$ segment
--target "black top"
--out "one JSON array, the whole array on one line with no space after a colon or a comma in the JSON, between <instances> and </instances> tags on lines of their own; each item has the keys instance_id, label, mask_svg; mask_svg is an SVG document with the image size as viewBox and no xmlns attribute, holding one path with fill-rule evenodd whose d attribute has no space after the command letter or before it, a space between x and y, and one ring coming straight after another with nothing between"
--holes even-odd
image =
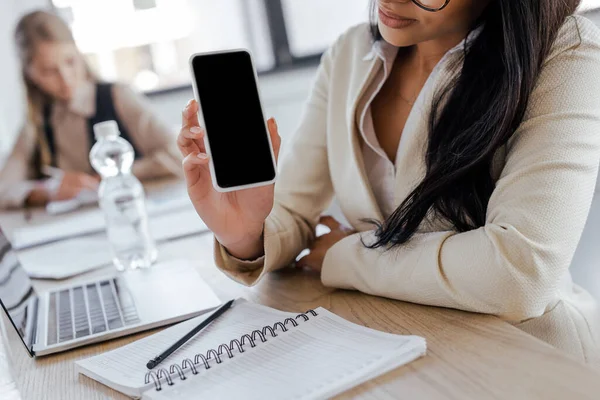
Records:
<instances>
[{"instance_id":1,"label":"black top","mask_svg":"<svg viewBox=\"0 0 600 400\"><path fill-rule=\"evenodd\" d=\"M96 88L96 114L88 119L88 133L90 148L96 143L93 127L95 124L112 120L117 122L122 138L126 140L133 146L136 160L143 156L131 138L127 129L117 114L112 93L113 84L107 83L97 83ZM52 104L46 104L43 110L43 126L45 138L51 155L51 165L57 168L57 155L54 134L50 119L52 108Z\"/></svg>"}]
</instances>

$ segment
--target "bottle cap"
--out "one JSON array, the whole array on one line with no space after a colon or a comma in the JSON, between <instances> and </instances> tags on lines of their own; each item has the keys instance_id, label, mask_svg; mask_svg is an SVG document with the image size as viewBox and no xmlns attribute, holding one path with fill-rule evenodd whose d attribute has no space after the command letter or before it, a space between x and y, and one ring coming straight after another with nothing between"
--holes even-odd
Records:
<instances>
[{"instance_id":1,"label":"bottle cap","mask_svg":"<svg viewBox=\"0 0 600 400\"><path fill-rule=\"evenodd\" d=\"M117 122L113 120L110 121L102 122L94 125L93 128L96 140L98 140L101 138L120 136L119 128Z\"/></svg>"}]
</instances>

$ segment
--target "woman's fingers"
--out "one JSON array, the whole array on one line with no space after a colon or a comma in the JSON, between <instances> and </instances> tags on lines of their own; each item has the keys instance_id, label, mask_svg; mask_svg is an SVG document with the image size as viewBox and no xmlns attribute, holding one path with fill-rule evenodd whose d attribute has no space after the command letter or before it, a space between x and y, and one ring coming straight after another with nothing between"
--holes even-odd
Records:
<instances>
[{"instance_id":1,"label":"woman's fingers","mask_svg":"<svg viewBox=\"0 0 600 400\"><path fill-rule=\"evenodd\" d=\"M307 268L312 269L312 265L314 264L313 256L312 258L311 255L312 253L309 253L296 262L295 264L297 268Z\"/></svg>"},{"instance_id":2,"label":"woman's fingers","mask_svg":"<svg viewBox=\"0 0 600 400\"><path fill-rule=\"evenodd\" d=\"M330 216L321 216L319 220L319 224L327 226L332 231L337 229L341 229L341 224L334 218Z\"/></svg>"},{"instance_id":3,"label":"woman's fingers","mask_svg":"<svg viewBox=\"0 0 600 400\"><path fill-rule=\"evenodd\" d=\"M189 130L184 130L182 133L185 138L193 141L198 148L200 153L206 153L204 142L205 132L203 128L196 126L189 128Z\"/></svg>"},{"instance_id":4,"label":"woman's fingers","mask_svg":"<svg viewBox=\"0 0 600 400\"><path fill-rule=\"evenodd\" d=\"M177 139L177 143L181 153L185 157L192 153L196 153L199 152L204 153L206 152L204 144L204 130L199 126L197 114L199 109L198 104L195 100L191 100L182 113L182 128Z\"/></svg>"},{"instance_id":5,"label":"woman's fingers","mask_svg":"<svg viewBox=\"0 0 600 400\"><path fill-rule=\"evenodd\" d=\"M279 156L281 144L281 138L278 132L278 127L275 118L270 118L267 122L268 127L271 140L275 156L276 162L278 163Z\"/></svg>"},{"instance_id":6,"label":"woman's fingers","mask_svg":"<svg viewBox=\"0 0 600 400\"><path fill-rule=\"evenodd\" d=\"M200 153L192 153L186 156L183 161L183 168L188 188L194 187L194 190L201 189L196 193L203 197L205 190L207 194L211 186L210 171L208 166L209 164L209 157L204 153Z\"/></svg>"},{"instance_id":7,"label":"woman's fingers","mask_svg":"<svg viewBox=\"0 0 600 400\"><path fill-rule=\"evenodd\" d=\"M190 128L183 128L178 136L177 141L178 146L183 156L186 156L192 153L206 153L204 142L205 133L203 129L199 127L192 127Z\"/></svg>"},{"instance_id":8,"label":"woman's fingers","mask_svg":"<svg viewBox=\"0 0 600 400\"><path fill-rule=\"evenodd\" d=\"M321 270L322 261L319 261L319 256L316 252L312 251L310 253L302 258L296 262L295 266L298 268L306 269L318 272Z\"/></svg>"},{"instance_id":9,"label":"woman's fingers","mask_svg":"<svg viewBox=\"0 0 600 400\"><path fill-rule=\"evenodd\" d=\"M199 126L198 116L199 106L198 102L195 100L190 100L186 106L183 112L182 117L182 127L188 127Z\"/></svg>"},{"instance_id":10,"label":"woman's fingers","mask_svg":"<svg viewBox=\"0 0 600 400\"><path fill-rule=\"evenodd\" d=\"M94 190L98 189L99 181L98 179L89 175L85 175L81 178L80 182L82 186L88 189Z\"/></svg>"},{"instance_id":11,"label":"woman's fingers","mask_svg":"<svg viewBox=\"0 0 600 400\"><path fill-rule=\"evenodd\" d=\"M72 188L75 190L88 189L94 190L98 189L99 179L85 173L69 172L65 173L61 182L61 186Z\"/></svg>"},{"instance_id":12,"label":"woman's fingers","mask_svg":"<svg viewBox=\"0 0 600 400\"><path fill-rule=\"evenodd\" d=\"M80 191L84 188L79 180L73 179L63 179L56 193L52 196L52 200L57 200L59 201L72 199L78 195Z\"/></svg>"}]
</instances>

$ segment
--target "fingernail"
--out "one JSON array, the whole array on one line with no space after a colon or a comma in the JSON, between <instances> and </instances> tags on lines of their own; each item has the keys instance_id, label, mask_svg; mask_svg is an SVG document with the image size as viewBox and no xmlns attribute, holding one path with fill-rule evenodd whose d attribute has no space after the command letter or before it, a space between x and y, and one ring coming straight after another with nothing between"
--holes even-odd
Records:
<instances>
[{"instance_id":1,"label":"fingernail","mask_svg":"<svg viewBox=\"0 0 600 400\"><path fill-rule=\"evenodd\" d=\"M204 160L208 158L208 155L205 153L200 153L196 156L200 159Z\"/></svg>"},{"instance_id":2,"label":"fingernail","mask_svg":"<svg viewBox=\"0 0 600 400\"><path fill-rule=\"evenodd\" d=\"M186 106L186 108L189 108L193 101L193 99L192 99L190 100L189 100Z\"/></svg>"},{"instance_id":3,"label":"fingernail","mask_svg":"<svg viewBox=\"0 0 600 400\"><path fill-rule=\"evenodd\" d=\"M190 127L190 132L194 134L200 134L202 133L202 129L199 127L195 126L191 128Z\"/></svg>"},{"instance_id":4,"label":"fingernail","mask_svg":"<svg viewBox=\"0 0 600 400\"><path fill-rule=\"evenodd\" d=\"M276 122L275 118L272 118L272 121L274 126L277 131L278 129L277 120Z\"/></svg>"}]
</instances>

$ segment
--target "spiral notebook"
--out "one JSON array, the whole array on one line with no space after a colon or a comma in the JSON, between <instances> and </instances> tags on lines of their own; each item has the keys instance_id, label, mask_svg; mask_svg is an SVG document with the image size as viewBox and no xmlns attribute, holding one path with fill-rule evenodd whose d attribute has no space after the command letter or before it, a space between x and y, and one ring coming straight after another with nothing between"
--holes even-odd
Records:
<instances>
[{"instance_id":1,"label":"spiral notebook","mask_svg":"<svg viewBox=\"0 0 600 400\"><path fill-rule=\"evenodd\" d=\"M328 398L423 356L426 351L425 338L388 334L351 323L322 308L298 314L284 312L237 299L232 308L221 316L152 371L146 369L145 364L172 344L199 323L205 316L195 318L123 347L76 363L78 372L131 397L156 400L203 398L228 399L320 399Z\"/></svg>"}]
</instances>

